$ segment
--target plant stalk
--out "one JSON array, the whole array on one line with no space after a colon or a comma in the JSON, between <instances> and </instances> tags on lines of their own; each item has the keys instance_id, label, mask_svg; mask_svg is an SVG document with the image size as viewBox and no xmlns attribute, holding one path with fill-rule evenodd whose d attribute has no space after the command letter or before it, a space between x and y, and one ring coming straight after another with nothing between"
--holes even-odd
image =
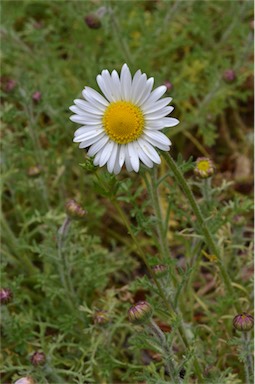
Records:
<instances>
[{"instance_id":1,"label":"plant stalk","mask_svg":"<svg viewBox=\"0 0 255 384\"><path fill-rule=\"evenodd\" d=\"M222 259L221 252L214 240L209 230L205 220L192 192L179 168L169 153L163 152L162 151L162 155L175 177L180 186L187 198L191 206L196 217L201 230L204 236L205 241L213 256L215 256L226 290L231 298L233 299L235 295L234 290L231 283L231 280L227 271L224 266ZM238 302L234 302L233 305L237 313L241 312L241 310Z\"/></svg>"}]
</instances>

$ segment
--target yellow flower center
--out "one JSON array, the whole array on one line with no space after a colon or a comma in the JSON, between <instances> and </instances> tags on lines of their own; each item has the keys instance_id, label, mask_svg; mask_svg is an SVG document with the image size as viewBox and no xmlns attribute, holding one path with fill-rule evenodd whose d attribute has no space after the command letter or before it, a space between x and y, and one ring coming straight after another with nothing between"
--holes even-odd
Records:
<instances>
[{"instance_id":1,"label":"yellow flower center","mask_svg":"<svg viewBox=\"0 0 255 384\"><path fill-rule=\"evenodd\" d=\"M143 114L140 108L130 102L126 101L119 101L110 104L107 108L104 114L103 119L103 125L106 132L111 139L115 142L119 144L125 144L134 141L141 136L144 129L144 123L145 123Z\"/></svg>"},{"instance_id":2,"label":"yellow flower center","mask_svg":"<svg viewBox=\"0 0 255 384\"><path fill-rule=\"evenodd\" d=\"M208 160L202 160L198 162L197 167L200 171L208 171L210 168L210 164Z\"/></svg>"}]
</instances>

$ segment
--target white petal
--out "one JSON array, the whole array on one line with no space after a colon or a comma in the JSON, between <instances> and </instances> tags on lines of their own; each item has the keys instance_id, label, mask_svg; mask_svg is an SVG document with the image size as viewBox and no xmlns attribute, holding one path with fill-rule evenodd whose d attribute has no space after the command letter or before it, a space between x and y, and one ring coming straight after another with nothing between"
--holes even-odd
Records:
<instances>
[{"instance_id":1,"label":"white petal","mask_svg":"<svg viewBox=\"0 0 255 384\"><path fill-rule=\"evenodd\" d=\"M155 90L154 89L151 93L149 97L146 101L146 103L151 103L156 101L165 93L167 89L165 85L164 87L163 85L159 87L158 86Z\"/></svg>"},{"instance_id":2,"label":"white petal","mask_svg":"<svg viewBox=\"0 0 255 384\"><path fill-rule=\"evenodd\" d=\"M102 116L102 110L98 109L95 105L92 105L88 102L84 100L79 99L75 99L74 102L79 108L87 112L93 113L94 114Z\"/></svg>"},{"instance_id":3,"label":"white petal","mask_svg":"<svg viewBox=\"0 0 255 384\"><path fill-rule=\"evenodd\" d=\"M118 144L116 158L113 173L114 171L115 176L116 175L120 172L122 167L120 167L119 162L119 154L121 146L119 145Z\"/></svg>"},{"instance_id":4,"label":"white petal","mask_svg":"<svg viewBox=\"0 0 255 384\"><path fill-rule=\"evenodd\" d=\"M115 142L112 150L112 152L109 159L107 163L107 168L109 173L112 173L115 165L117 153L118 153L118 144L116 143Z\"/></svg>"},{"instance_id":5,"label":"white petal","mask_svg":"<svg viewBox=\"0 0 255 384\"><path fill-rule=\"evenodd\" d=\"M163 144L152 138L151 138L144 133L141 138L145 140L147 142L151 144L152 144L153 147L156 147L164 151L168 151L170 150L170 146L165 144Z\"/></svg>"},{"instance_id":6,"label":"white petal","mask_svg":"<svg viewBox=\"0 0 255 384\"><path fill-rule=\"evenodd\" d=\"M148 167L151 168L153 167L153 163L152 161L143 150L139 143L137 142L136 141L136 146L138 153L139 157L144 164Z\"/></svg>"},{"instance_id":7,"label":"white petal","mask_svg":"<svg viewBox=\"0 0 255 384\"><path fill-rule=\"evenodd\" d=\"M151 160L157 164L160 164L161 162L160 158L158 154L151 144L144 140L140 137L137 141L143 150Z\"/></svg>"},{"instance_id":8,"label":"white petal","mask_svg":"<svg viewBox=\"0 0 255 384\"><path fill-rule=\"evenodd\" d=\"M121 88L121 92L122 100L130 100L131 92L131 74L127 64L124 64L122 67L120 76Z\"/></svg>"},{"instance_id":9,"label":"white petal","mask_svg":"<svg viewBox=\"0 0 255 384\"><path fill-rule=\"evenodd\" d=\"M104 133L104 129L100 128L102 129L98 129L93 131L86 132L80 135L74 137L73 142L79 142L84 141L88 139L92 139L90 138L95 137L101 134L102 133Z\"/></svg>"},{"instance_id":10,"label":"white petal","mask_svg":"<svg viewBox=\"0 0 255 384\"><path fill-rule=\"evenodd\" d=\"M137 100L140 98L141 94L146 86L147 78L146 74L142 74L138 80L137 80L135 84L133 80L132 89L132 101L136 104L137 104Z\"/></svg>"},{"instance_id":11,"label":"white petal","mask_svg":"<svg viewBox=\"0 0 255 384\"><path fill-rule=\"evenodd\" d=\"M98 119L94 119L91 117L92 115L90 117L79 115L72 115L71 117L70 115L70 120L76 123L82 124L85 125L85 124L92 125L97 125L101 124L101 119L97 118Z\"/></svg>"},{"instance_id":12,"label":"white petal","mask_svg":"<svg viewBox=\"0 0 255 384\"><path fill-rule=\"evenodd\" d=\"M125 144L121 145L120 144L119 159L119 165L122 169L123 163L124 165L126 151L125 146L126 148Z\"/></svg>"},{"instance_id":13,"label":"white petal","mask_svg":"<svg viewBox=\"0 0 255 384\"><path fill-rule=\"evenodd\" d=\"M109 105L109 102L101 95L98 92L91 88L86 86L82 93L85 99L87 100L94 105L95 102L97 106L97 107L102 109L102 107L104 107L103 110Z\"/></svg>"},{"instance_id":14,"label":"white petal","mask_svg":"<svg viewBox=\"0 0 255 384\"><path fill-rule=\"evenodd\" d=\"M132 142L131 142L127 144L129 156L132 167L136 173L137 172L139 171L139 159L137 151L136 151L134 146Z\"/></svg>"},{"instance_id":15,"label":"white petal","mask_svg":"<svg viewBox=\"0 0 255 384\"><path fill-rule=\"evenodd\" d=\"M103 115L101 112L101 116L93 114L89 112L87 112L83 110L76 106L71 106L69 109L74 113L85 118L89 119L98 120L96 121L101 121Z\"/></svg>"},{"instance_id":16,"label":"white petal","mask_svg":"<svg viewBox=\"0 0 255 384\"><path fill-rule=\"evenodd\" d=\"M125 149L125 163L127 171L130 172L133 170L129 155L128 151L128 147L126 144Z\"/></svg>"},{"instance_id":17,"label":"white petal","mask_svg":"<svg viewBox=\"0 0 255 384\"><path fill-rule=\"evenodd\" d=\"M88 156L92 157L93 156L97 154L106 144L109 140L109 137L106 135L105 135L89 148L88 152Z\"/></svg>"},{"instance_id":18,"label":"white petal","mask_svg":"<svg viewBox=\"0 0 255 384\"><path fill-rule=\"evenodd\" d=\"M93 164L96 166L100 165L99 164L100 159L101 155L103 149L97 153L94 159Z\"/></svg>"},{"instance_id":19,"label":"white petal","mask_svg":"<svg viewBox=\"0 0 255 384\"><path fill-rule=\"evenodd\" d=\"M130 98L133 102L136 87L139 80L141 76L142 75L141 70L137 70L137 71L134 76L132 81L131 90Z\"/></svg>"},{"instance_id":20,"label":"white petal","mask_svg":"<svg viewBox=\"0 0 255 384\"><path fill-rule=\"evenodd\" d=\"M97 142L103 137L106 135L103 133L99 134L101 135L96 136L86 139L80 143L79 148L84 148L88 147Z\"/></svg>"},{"instance_id":21,"label":"white petal","mask_svg":"<svg viewBox=\"0 0 255 384\"><path fill-rule=\"evenodd\" d=\"M165 145L171 145L171 141L170 140L166 135L161 132L155 131L149 131L145 130L144 134L152 139L156 140L156 141Z\"/></svg>"},{"instance_id":22,"label":"white petal","mask_svg":"<svg viewBox=\"0 0 255 384\"><path fill-rule=\"evenodd\" d=\"M99 162L99 166L101 167L104 166L109 159L111 155L112 150L115 143L113 141L109 141L105 146L102 151L101 154Z\"/></svg>"},{"instance_id":23,"label":"white petal","mask_svg":"<svg viewBox=\"0 0 255 384\"><path fill-rule=\"evenodd\" d=\"M152 120L156 120L166 116L170 114L174 108L171 106L167 106L167 107L160 109L160 110L148 113L145 114L145 119L149 121Z\"/></svg>"},{"instance_id":24,"label":"white petal","mask_svg":"<svg viewBox=\"0 0 255 384\"><path fill-rule=\"evenodd\" d=\"M179 125L179 120L175 118L170 118L166 117L162 119L162 123L164 124L164 127L172 127L177 125L178 123Z\"/></svg>"},{"instance_id":25,"label":"white petal","mask_svg":"<svg viewBox=\"0 0 255 384\"><path fill-rule=\"evenodd\" d=\"M114 89L115 97L116 95L116 100L121 99L121 88L119 76L116 70L113 70L111 75Z\"/></svg>"},{"instance_id":26,"label":"white petal","mask_svg":"<svg viewBox=\"0 0 255 384\"><path fill-rule=\"evenodd\" d=\"M172 101L172 99L171 97L167 97L155 102L150 102L148 101L144 102L143 107L142 105L142 110L145 114L148 113L154 112L163 108L167 105Z\"/></svg>"},{"instance_id":27,"label":"white petal","mask_svg":"<svg viewBox=\"0 0 255 384\"><path fill-rule=\"evenodd\" d=\"M102 73L102 75L98 75L96 79L97 79L97 82L101 90L108 100L111 102L115 101L115 99L112 95L111 79L110 76L109 72L107 70L103 70Z\"/></svg>"},{"instance_id":28,"label":"white petal","mask_svg":"<svg viewBox=\"0 0 255 384\"><path fill-rule=\"evenodd\" d=\"M151 93L152 88L154 83L154 78L152 77L147 80L146 85L144 89L144 92L142 93L142 97L139 98L137 102L137 103L139 106L143 104L149 97Z\"/></svg>"},{"instance_id":29,"label":"white petal","mask_svg":"<svg viewBox=\"0 0 255 384\"><path fill-rule=\"evenodd\" d=\"M96 131L94 130L101 129L102 127L102 125L95 125L93 126L83 126L77 129L74 134L75 137L87 132Z\"/></svg>"}]
</instances>

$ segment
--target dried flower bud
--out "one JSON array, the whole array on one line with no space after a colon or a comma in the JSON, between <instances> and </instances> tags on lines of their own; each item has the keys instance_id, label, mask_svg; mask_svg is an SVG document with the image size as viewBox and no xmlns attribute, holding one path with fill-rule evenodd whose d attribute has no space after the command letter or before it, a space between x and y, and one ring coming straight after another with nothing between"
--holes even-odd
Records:
<instances>
[{"instance_id":1,"label":"dried flower bud","mask_svg":"<svg viewBox=\"0 0 255 384\"><path fill-rule=\"evenodd\" d=\"M42 170L41 166L37 165L29 167L28 172L27 170L27 175L30 177L36 177L40 175Z\"/></svg>"},{"instance_id":2,"label":"dried flower bud","mask_svg":"<svg viewBox=\"0 0 255 384\"><path fill-rule=\"evenodd\" d=\"M85 22L89 28L94 29L99 29L101 26L101 20L103 17L107 12L107 8L103 6L102 6L95 12L89 14L84 18Z\"/></svg>"},{"instance_id":3,"label":"dried flower bud","mask_svg":"<svg viewBox=\"0 0 255 384\"><path fill-rule=\"evenodd\" d=\"M68 200L65 206L66 210L67 213L70 218L77 219L81 219L85 217L87 213L74 199L69 199L71 200Z\"/></svg>"},{"instance_id":4,"label":"dried flower bud","mask_svg":"<svg viewBox=\"0 0 255 384\"><path fill-rule=\"evenodd\" d=\"M172 90L173 86L173 85L170 81L166 80L164 83L165 87L166 85L167 91L168 91Z\"/></svg>"},{"instance_id":5,"label":"dried flower bud","mask_svg":"<svg viewBox=\"0 0 255 384\"><path fill-rule=\"evenodd\" d=\"M101 21L97 14L95 13L91 13L86 16L84 20L88 27L92 29L99 29L101 26Z\"/></svg>"},{"instance_id":6,"label":"dried flower bud","mask_svg":"<svg viewBox=\"0 0 255 384\"><path fill-rule=\"evenodd\" d=\"M240 314L235 316L233 320L233 325L237 330L242 331L244 332L249 331L253 328L254 324L254 320L253 316L247 313L244 312Z\"/></svg>"},{"instance_id":7,"label":"dried flower bud","mask_svg":"<svg viewBox=\"0 0 255 384\"><path fill-rule=\"evenodd\" d=\"M44 353L42 352L38 352L36 351L31 357L31 363L35 366L44 365L46 361L46 357Z\"/></svg>"},{"instance_id":8,"label":"dried flower bud","mask_svg":"<svg viewBox=\"0 0 255 384\"><path fill-rule=\"evenodd\" d=\"M13 384L35 384L35 383L34 379L30 376L26 376L26 377L21 378L14 382L16 383Z\"/></svg>"},{"instance_id":9,"label":"dried flower bud","mask_svg":"<svg viewBox=\"0 0 255 384\"><path fill-rule=\"evenodd\" d=\"M0 302L1 304L5 304L9 303L12 299L13 297L12 291L8 288L1 288L0 291Z\"/></svg>"},{"instance_id":10,"label":"dried flower bud","mask_svg":"<svg viewBox=\"0 0 255 384\"><path fill-rule=\"evenodd\" d=\"M185 378L186 371L185 368L182 367L179 373L180 378L183 379Z\"/></svg>"},{"instance_id":11,"label":"dried flower bud","mask_svg":"<svg viewBox=\"0 0 255 384\"><path fill-rule=\"evenodd\" d=\"M243 227L245 223L245 218L243 216L239 215L235 215L233 218L233 221L232 221L235 226L238 227Z\"/></svg>"},{"instance_id":12,"label":"dried flower bud","mask_svg":"<svg viewBox=\"0 0 255 384\"><path fill-rule=\"evenodd\" d=\"M94 324L103 325L107 324L108 322L109 324L109 319L108 312L106 311L97 311L95 314L93 320L94 318Z\"/></svg>"},{"instance_id":13,"label":"dried flower bud","mask_svg":"<svg viewBox=\"0 0 255 384\"><path fill-rule=\"evenodd\" d=\"M152 267L152 269L154 272L156 276L157 277L159 278L164 276L166 275L168 270L167 266L166 266L162 264L158 264L160 265L156 265Z\"/></svg>"},{"instance_id":14,"label":"dried flower bud","mask_svg":"<svg viewBox=\"0 0 255 384\"><path fill-rule=\"evenodd\" d=\"M41 96L41 92L37 91L32 95L32 97L33 101L37 103L41 100L42 94Z\"/></svg>"},{"instance_id":15,"label":"dried flower bud","mask_svg":"<svg viewBox=\"0 0 255 384\"><path fill-rule=\"evenodd\" d=\"M10 92L15 88L17 83L16 82L14 79L11 79L5 76L1 76L0 79L0 83L1 89L5 92Z\"/></svg>"},{"instance_id":16,"label":"dried flower bud","mask_svg":"<svg viewBox=\"0 0 255 384\"><path fill-rule=\"evenodd\" d=\"M139 301L129 309L128 314L129 321L135 324L139 324L143 323L147 321L151 318L153 311L152 307L151 306L148 302L144 301Z\"/></svg>"},{"instance_id":17,"label":"dried flower bud","mask_svg":"<svg viewBox=\"0 0 255 384\"><path fill-rule=\"evenodd\" d=\"M196 166L194 170L195 175L200 178L207 178L213 175L214 173L214 165L212 161L209 158L203 157L196 159Z\"/></svg>"},{"instance_id":18,"label":"dried flower bud","mask_svg":"<svg viewBox=\"0 0 255 384\"><path fill-rule=\"evenodd\" d=\"M223 75L223 79L227 82L231 83L232 82L236 79L236 76L235 71L231 69L228 69L224 71Z\"/></svg>"}]
</instances>

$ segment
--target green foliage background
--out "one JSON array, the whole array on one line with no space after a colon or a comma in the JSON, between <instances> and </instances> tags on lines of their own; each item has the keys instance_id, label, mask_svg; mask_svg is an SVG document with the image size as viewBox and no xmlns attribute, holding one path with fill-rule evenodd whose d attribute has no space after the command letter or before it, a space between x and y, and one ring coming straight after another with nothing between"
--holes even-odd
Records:
<instances>
[{"instance_id":1,"label":"green foliage background","mask_svg":"<svg viewBox=\"0 0 255 384\"><path fill-rule=\"evenodd\" d=\"M226 246L226 262L238 287L239 299L245 310L251 310L251 273L252 267L251 222L252 166L253 74L252 41L253 2L249 1L99 1L2 1L1 53L2 59L1 90L2 144L2 262L1 285L13 289L13 301L2 309L3 342L2 347L3 368L2 379L5 384L30 373L39 383L133 383L137 382L166 383L160 362L146 353L148 346L143 344L126 318L127 310L133 302L146 296L154 306L161 321L165 321L164 312L133 246L120 218L108 198L112 194L103 184L116 188L118 196L151 263L157 260L158 246L154 229L155 219L139 176L123 172L116 181L100 169L100 183L95 181L95 175L79 166L86 154L71 142L76 125L69 121L69 107L85 85L97 88L95 77L103 68L119 70L126 61L133 74L138 68L154 77L156 86L168 81L173 85L169 93L173 98L174 115L181 123L167 132L173 143L172 155L180 154L179 163L190 178L199 199L201 185L195 185L191 175L192 161L186 164L189 158L208 154L214 159L217 169L214 187L214 201L210 209L212 230ZM241 383L244 379L243 367L236 355L238 344L233 338L231 301L224 294L213 265L205 257L195 271L188 266L195 252L191 243L194 225L189 210L176 184L165 184L161 187L166 196L162 204L170 204L169 239L173 256L180 271L181 296L180 303L187 327L193 326L194 348L208 374L208 383ZM69 198L75 198L89 212L84 222L72 222L62 251L66 254L65 266L57 247L57 233L65 218L64 203ZM86 24L83 18L103 6L112 10L102 17L102 28L93 31ZM47 356L47 366L34 368L28 359L35 350L42 350ZM103 327L94 324L93 319L96 309L109 311L110 323ZM208 274L215 278L213 293L201 290L208 282ZM229 82L224 79L224 72L230 69L235 72L235 81ZM233 221L239 214L245 219L242 231ZM39 166L40 171L38 177L31 177L31 167ZM185 286L186 276L200 271L205 268ZM63 273L69 275L72 287L64 285ZM36 103L31 96L38 90L42 98ZM197 382L190 365L190 382ZM12 90L8 88L10 80L16 81ZM197 334L205 343L196 344ZM163 163L159 171L162 176L166 167ZM233 184L222 184L224 179Z\"/></svg>"}]
</instances>

